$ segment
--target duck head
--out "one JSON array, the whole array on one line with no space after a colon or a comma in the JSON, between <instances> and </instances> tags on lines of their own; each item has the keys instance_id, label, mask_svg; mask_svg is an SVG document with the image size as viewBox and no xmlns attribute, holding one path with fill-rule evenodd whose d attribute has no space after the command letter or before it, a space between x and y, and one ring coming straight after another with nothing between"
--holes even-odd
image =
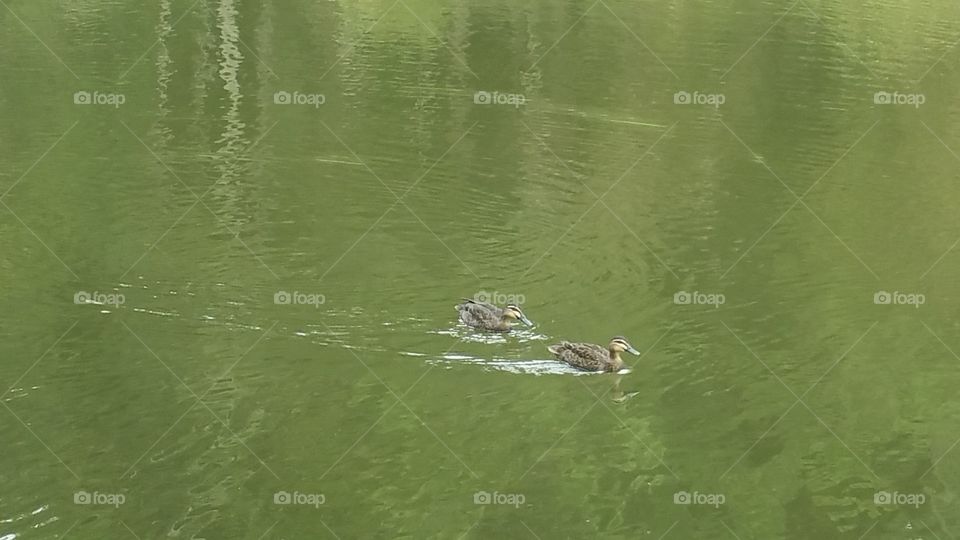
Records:
<instances>
[{"instance_id":1,"label":"duck head","mask_svg":"<svg viewBox=\"0 0 960 540\"><path fill-rule=\"evenodd\" d=\"M612 354L617 354L621 352L628 352L638 357L641 353L637 350L622 336L616 336L609 342L608 348Z\"/></svg>"},{"instance_id":2,"label":"duck head","mask_svg":"<svg viewBox=\"0 0 960 540\"><path fill-rule=\"evenodd\" d=\"M620 370L628 367L620 356L620 352L627 352L639 356L640 352L635 349L623 336L615 336L610 342L608 347L610 358L613 363L608 369L612 371L620 371Z\"/></svg>"},{"instance_id":3,"label":"duck head","mask_svg":"<svg viewBox=\"0 0 960 540\"><path fill-rule=\"evenodd\" d=\"M517 305L513 304L509 304L504 309L502 317L508 321L518 320L527 326L532 327L534 323L528 319Z\"/></svg>"}]
</instances>

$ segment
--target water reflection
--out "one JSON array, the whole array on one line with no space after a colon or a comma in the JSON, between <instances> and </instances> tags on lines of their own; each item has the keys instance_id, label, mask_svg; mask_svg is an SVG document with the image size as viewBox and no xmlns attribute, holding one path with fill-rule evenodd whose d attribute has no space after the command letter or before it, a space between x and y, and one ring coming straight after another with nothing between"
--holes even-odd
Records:
<instances>
[{"instance_id":1,"label":"water reflection","mask_svg":"<svg viewBox=\"0 0 960 540\"><path fill-rule=\"evenodd\" d=\"M156 29L157 39L157 57L155 63L157 75L156 87L158 110L158 120L157 125L160 130L159 137L161 147L165 147L172 135L169 129L159 128L159 126L164 126L164 120L169 116L171 108L168 92L173 73L173 63L170 56L170 51L168 42L173 31L172 24L171 0L160 0L159 4L160 12Z\"/></svg>"},{"instance_id":2,"label":"water reflection","mask_svg":"<svg viewBox=\"0 0 960 540\"><path fill-rule=\"evenodd\" d=\"M245 60L239 45L239 29L237 25L237 9L232 0L221 0L217 10L217 26L219 30L219 67L218 74L223 82L223 88L226 92L227 104L222 112L223 129L215 143L218 145L215 162L220 175L214 188L219 202L232 201L236 186L231 185L240 175L244 167L238 158L249 143L245 136L245 124L241 118L240 111L243 97L239 80L239 74Z\"/></svg>"}]
</instances>

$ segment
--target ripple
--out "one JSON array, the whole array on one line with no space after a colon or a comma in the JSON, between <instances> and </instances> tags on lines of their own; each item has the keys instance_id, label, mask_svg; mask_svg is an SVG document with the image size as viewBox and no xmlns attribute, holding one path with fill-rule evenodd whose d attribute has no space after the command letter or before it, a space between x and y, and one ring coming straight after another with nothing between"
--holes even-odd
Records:
<instances>
[{"instance_id":1,"label":"ripple","mask_svg":"<svg viewBox=\"0 0 960 540\"><path fill-rule=\"evenodd\" d=\"M581 371L565 363L554 360L539 359L527 360L517 360L497 358L488 359L453 353L447 353L438 358L430 359L428 363L438 365L445 364L451 366L455 364L469 364L482 366L490 370L501 371L514 374L535 375L572 375L576 376L595 375L603 375L604 372ZM630 369L623 369L618 374L630 373Z\"/></svg>"},{"instance_id":2,"label":"ripple","mask_svg":"<svg viewBox=\"0 0 960 540\"><path fill-rule=\"evenodd\" d=\"M480 332L461 324L444 330L436 330L429 332L433 334L452 336L460 340L467 342L491 344L503 344L511 341L522 342L542 341L550 339L550 337L536 332L532 329L520 328L516 328L508 332L499 333L493 332Z\"/></svg>"}]
</instances>

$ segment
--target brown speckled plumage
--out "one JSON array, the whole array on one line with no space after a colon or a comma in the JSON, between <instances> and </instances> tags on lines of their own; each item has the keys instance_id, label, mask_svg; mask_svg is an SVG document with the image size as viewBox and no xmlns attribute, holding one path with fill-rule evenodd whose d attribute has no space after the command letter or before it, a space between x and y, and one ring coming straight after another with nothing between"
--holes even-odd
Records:
<instances>
[{"instance_id":1,"label":"brown speckled plumage","mask_svg":"<svg viewBox=\"0 0 960 540\"><path fill-rule=\"evenodd\" d=\"M620 356L620 351L627 350L634 354L638 354L624 338L618 336L612 339L608 347L587 343L576 343L564 341L558 344L549 346L548 350L560 360L576 368L587 371L597 371L616 372L627 367L625 363Z\"/></svg>"},{"instance_id":2,"label":"brown speckled plumage","mask_svg":"<svg viewBox=\"0 0 960 540\"><path fill-rule=\"evenodd\" d=\"M510 305L503 309L489 303L463 298L464 302L455 306L461 321L465 324L472 327L495 332L510 332L513 321L520 320L529 325L533 325L525 317L517 306Z\"/></svg>"}]
</instances>

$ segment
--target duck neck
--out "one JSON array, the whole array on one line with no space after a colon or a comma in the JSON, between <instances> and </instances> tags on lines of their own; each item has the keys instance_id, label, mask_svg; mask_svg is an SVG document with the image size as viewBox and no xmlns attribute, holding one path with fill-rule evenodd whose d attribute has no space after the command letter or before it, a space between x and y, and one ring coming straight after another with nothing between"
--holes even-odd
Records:
<instances>
[{"instance_id":1,"label":"duck neck","mask_svg":"<svg viewBox=\"0 0 960 540\"><path fill-rule=\"evenodd\" d=\"M611 349L609 353L610 362L619 368L625 365L621 357L619 352Z\"/></svg>"}]
</instances>

